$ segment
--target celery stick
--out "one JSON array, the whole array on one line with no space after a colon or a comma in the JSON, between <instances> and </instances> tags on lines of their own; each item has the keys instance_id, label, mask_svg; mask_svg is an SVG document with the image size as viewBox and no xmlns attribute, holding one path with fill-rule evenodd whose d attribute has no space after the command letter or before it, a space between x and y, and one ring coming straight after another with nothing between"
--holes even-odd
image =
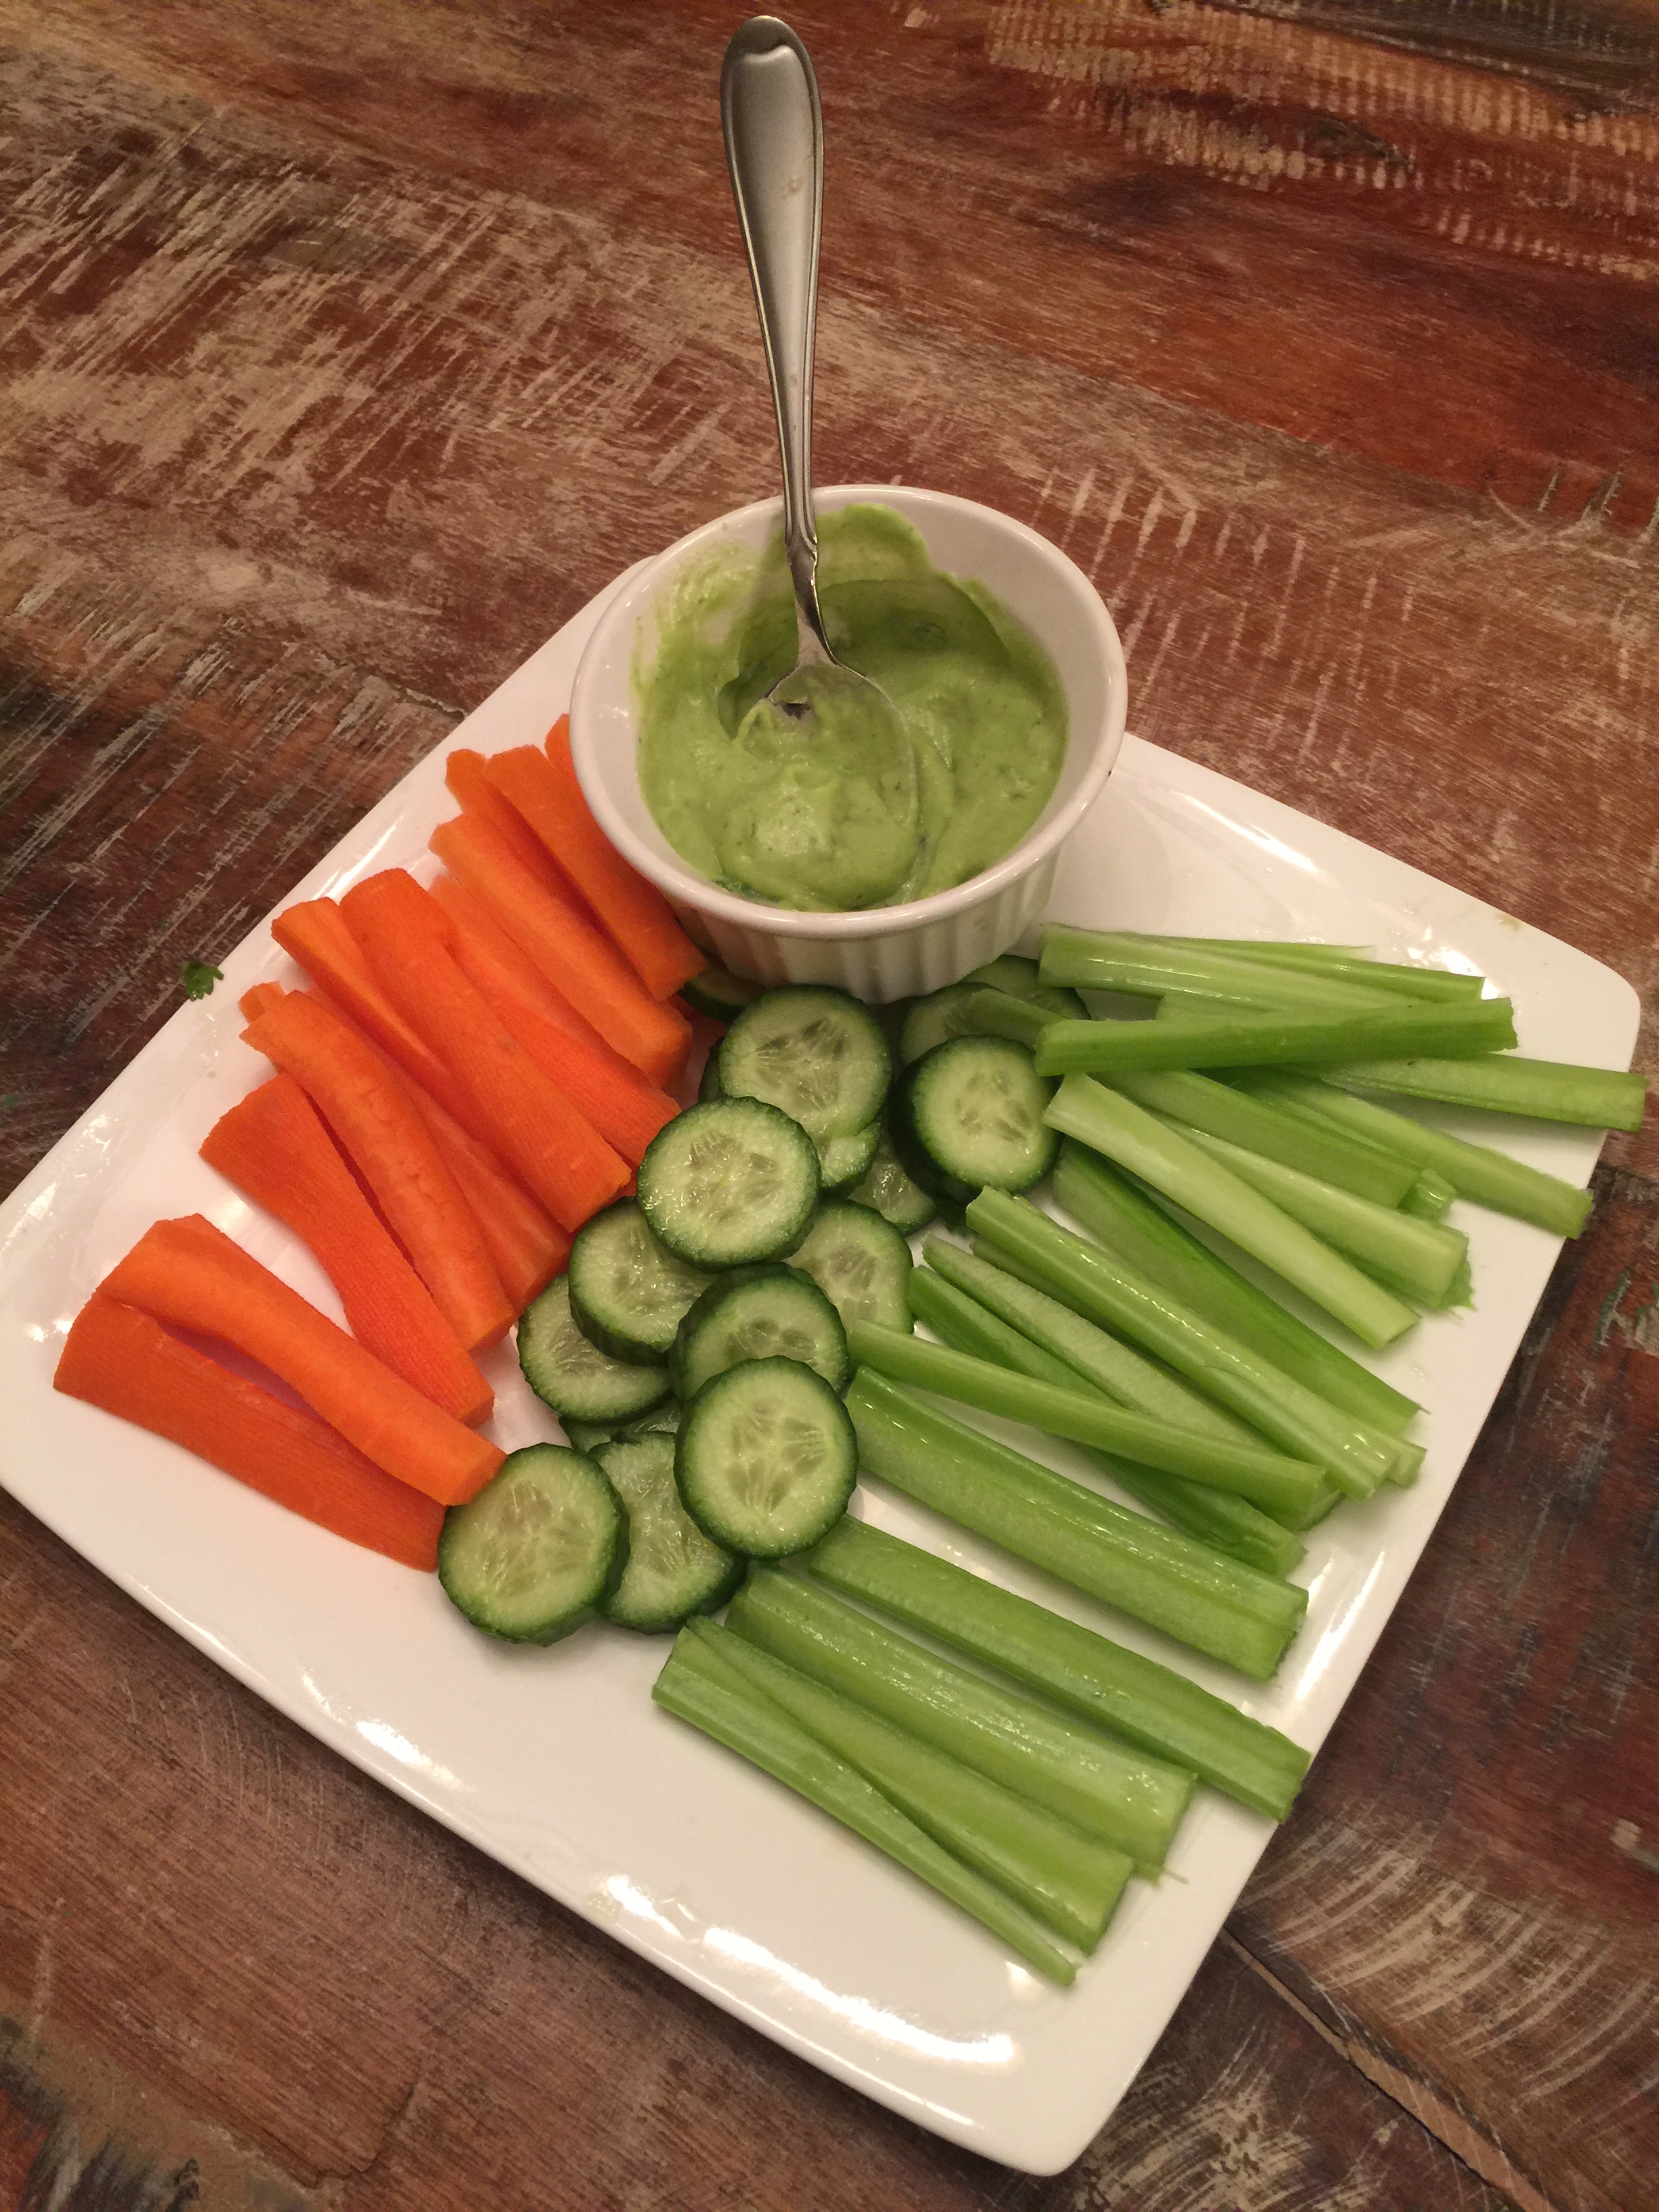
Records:
<instances>
[{"instance_id":1,"label":"celery stick","mask_svg":"<svg viewBox=\"0 0 1659 2212\"><path fill-rule=\"evenodd\" d=\"M948 1661L865 1614L816 1583L774 1569L756 1573L728 1609L727 1627L759 1648L1097 1838L1127 1852L1139 1869L1158 1870L1192 1793L1194 1775Z\"/></svg>"},{"instance_id":2,"label":"celery stick","mask_svg":"<svg viewBox=\"0 0 1659 2212\"><path fill-rule=\"evenodd\" d=\"M1305 1613L1306 1595L1299 1587L1252 1570L1008 1449L866 1370L857 1376L846 1401L869 1473L1085 1593L1261 1680L1271 1674Z\"/></svg>"},{"instance_id":3,"label":"celery stick","mask_svg":"<svg viewBox=\"0 0 1659 2212\"><path fill-rule=\"evenodd\" d=\"M769 1773L876 1846L976 1919L1039 1971L1064 1985L1074 1981L1078 1961L1043 1924L1001 1890L945 1851L843 1759L840 1759L713 1651L682 1632L653 1688L653 1700Z\"/></svg>"},{"instance_id":4,"label":"celery stick","mask_svg":"<svg viewBox=\"0 0 1659 2212\"><path fill-rule=\"evenodd\" d=\"M1332 1405L1243 1343L1227 1334L1117 1256L1060 1227L1046 1215L1002 1194L981 1193L969 1208L969 1226L991 1248L985 1255L993 1263L1035 1283L1101 1325L1123 1334L1171 1366L1280 1445L1316 1461L1351 1496L1368 1496L1413 1449Z\"/></svg>"},{"instance_id":5,"label":"celery stick","mask_svg":"<svg viewBox=\"0 0 1659 2212\"><path fill-rule=\"evenodd\" d=\"M1431 1053L1447 1057L1494 1054L1514 1047L1513 1007L1506 998L1441 1005L1396 1000L1380 1013L1334 1018L1241 1012L1231 1019L1184 1018L1150 1021L1055 1021L1046 1027L1036 1054L1038 1073L1048 1077L1073 1072L1110 1073L1118 1070L1374 1061L1392 1054Z\"/></svg>"},{"instance_id":6,"label":"celery stick","mask_svg":"<svg viewBox=\"0 0 1659 2212\"><path fill-rule=\"evenodd\" d=\"M1462 1232L1369 1200L1200 1130L1187 1133L1195 1143L1304 1224L1395 1290L1431 1308L1443 1309L1455 1302L1460 1277L1467 1274L1469 1241Z\"/></svg>"},{"instance_id":7,"label":"celery stick","mask_svg":"<svg viewBox=\"0 0 1659 2212\"><path fill-rule=\"evenodd\" d=\"M1400 1205L1400 1212L1425 1220L1437 1221L1443 1218L1456 1194L1450 1183L1433 1170L1425 1170L1419 1173Z\"/></svg>"},{"instance_id":8,"label":"celery stick","mask_svg":"<svg viewBox=\"0 0 1659 2212\"><path fill-rule=\"evenodd\" d=\"M1006 1036L1034 1050L1047 1026L1060 1016L1050 1009L992 987L978 988L968 1001L967 1012L971 1033Z\"/></svg>"},{"instance_id":9,"label":"celery stick","mask_svg":"<svg viewBox=\"0 0 1659 2212\"><path fill-rule=\"evenodd\" d=\"M1294 942L1261 943L1242 940L1167 938L1161 941L1189 949L1208 948L1275 964L1305 969L1341 981L1429 1000L1477 999L1483 993L1483 976L1411 963L1386 963L1366 957L1360 949Z\"/></svg>"},{"instance_id":10,"label":"celery stick","mask_svg":"<svg viewBox=\"0 0 1659 2212\"><path fill-rule=\"evenodd\" d=\"M854 1319L848 1323L848 1345L854 1360L893 1380L912 1383L984 1411L1244 1497L1274 1515L1301 1516L1310 1510L1321 1489L1321 1468L1253 1441L1243 1442L1140 1414L1077 1387L1049 1385L901 1332Z\"/></svg>"},{"instance_id":11,"label":"celery stick","mask_svg":"<svg viewBox=\"0 0 1659 2212\"><path fill-rule=\"evenodd\" d=\"M1254 1095L1266 1096L1286 1109L1337 1126L1390 1149L1423 1170L1441 1176L1460 1198L1531 1223L1561 1237L1577 1237L1592 1209L1592 1193L1514 1159L1494 1148L1461 1139L1309 1075L1266 1070L1244 1072L1234 1079Z\"/></svg>"},{"instance_id":12,"label":"celery stick","mask_svg":"<svg viewBox=\"0 0 1659 2212\"><path fill-rule=\"evenodd\" d=\"M1130 1495L1188 1534L1267 1574L1287 1575L1299 1562L1306 1549L1293 1534L1243 1498L1158 1471L1092 1453L1090 1456ZM1075 1387L1079 1378L1069 1366L927 1267L917 1267L908 1280L915 1315L952 1348L1048 1382ZM1333 1489L1321 1494L1334 1504L1338 1495Z\"/></svg>"},{"instance_id":13,"label":"celery stick","mask_svg":"<svg viewBox=\"0 0 1659 2212\"><path fill-rule=\"evenodd\" d=\"M1198 1240L1160 1205L1096 1155L1068 1140L1063 1144L1053 1184L1057 1199L1098 1239L1135 1271L1178 1298L1203 1319L1303 1383L1308 1389L1358 1419L1396 1435L1420 1407L1286 1310Z\"/></svg>"},{"instance_id":14,"label":"celery stick","mask_svg":"<svg viewBox=\"0 0 1659 2212\"><path fill-rule=\"evenodd\" d=\"M1205 1782L1277 1820L1286 1816L1310 1757L1279 1731L1249 1717L1176 1671L864 1522L846 1518L806 1557L809 1571L842 1592L921 1629L1152 1753L1192 1770Z\"/></svg>"},{"instance_id":15,"label":"celery stick","mask_svg":"<svg viewBox=\"0 0 1659 2212\"><path fill-rule=\"evenodd\" d=\"M1409 1164L1365 1143L1340 1138L1334 1127L1327 1133L1339 1140L1328 1145L1311 1135L1308 1124L1222 1082L1188 1070L1124 1072L1113 1079L1112 1087L1149 1111L1224 1139L1389 1207L1400 1206L1415 1177Z\"/></svg>"},{"instance_id":16,"label":"celery stick","mask_svg":"<svg viewBox=\"0 0 1659 2212\"><path fill-rule=\"evenodd\" d=\"M1605 1070L1494 1052L1476 1060L1358 1056L1322 1068L1328 1080L1343 1087L1401 1094L1547 1121L1630 1132L1639 1130L1644 1115L1645 1079L1639 1071Z\"/></svg>"},{"instance_id":17,"label":"celery stick","mask_svg":"<svg viewBox=\"0 0 1659 2212\"><path fill-rule=\"evenodd\" d=\"M1100 933L1051 924L1044 928L1041 972L1043 981L1158 998L1172 991L1197 994L1244 1008L1283 1008L1315 1015L1363 1014L1389 1006L1390 994L1374 987L1364 988L1312 970L1273 965L1225 951L1120 933Z\"/></svg>"},{"instance_id":18,"label":"celery stick","mask_svg":"<svg viewBox=\"0 0 1659 2212\"><path fill-rule=\"evenodd\" d=\"M686 1627L863 1776L945 1849L1005 1890L1061 1936L1088 1952L1097 1946L1134 1865L1129 1855L1017 1795L946 1753L800 1672L744 1638L702 1620Z\"/></svg>"},{"instance_id":19,"label":"celery stick","mask_svg":"<svg viewBox=\"0 0 1659 2212\"><path fill-rule=\"evenodd\" d=\"M1415 1324L1417 1314L1228 1167L1126 1097L1085 1077L1066 1077L1044 1114L1047 1122L1115 1161L1281 1276L1375 1349L1390 1343Z\"/></svg>"}]
</instances>

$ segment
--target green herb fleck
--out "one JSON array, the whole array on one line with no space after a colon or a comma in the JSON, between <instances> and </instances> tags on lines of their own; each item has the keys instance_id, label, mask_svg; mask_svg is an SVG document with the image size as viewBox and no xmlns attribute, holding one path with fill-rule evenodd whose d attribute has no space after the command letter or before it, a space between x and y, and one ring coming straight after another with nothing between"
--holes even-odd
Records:
<instances>
[{"instance_id":1,"label":"green herb fleck","mask_svg":"<svg viewBox=\"0 0 1659 2212\"><path fill-rule=\"evenodd\" d=\"M9 1114L15 1111L22 1103L22 1096L21 1092L12 1091L0 1097L0 1111Z\"/></svg>"},{"instance_id":2,"label":"green herb fleck","mask_svg":"<svg viewBox=\"0 0 1659 2212\"><path fill-rule=\"evenodd\" d=\"M185 994L191 1000L200 1000L210 994L216 981L222 980L222 969L199 960L191 959L184 962L181 968L181 980Z\"/></svg>"}]
</instances>

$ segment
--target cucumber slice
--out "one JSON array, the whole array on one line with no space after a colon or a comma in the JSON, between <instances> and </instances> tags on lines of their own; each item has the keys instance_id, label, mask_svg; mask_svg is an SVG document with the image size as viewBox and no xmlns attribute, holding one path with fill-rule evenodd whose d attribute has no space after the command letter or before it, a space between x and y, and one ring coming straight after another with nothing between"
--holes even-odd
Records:
<instances>
[{"instance_id":1,"label":"cucumber slice","mask_svg":"<svg viewBox=\"0 0 1659 2212\"><path fill-rule=\"evenodd\" d=\"M764 986L712 963L682 986L679 994L693 1010L716 1020L728 1023L760 994Z\"/></svg>"},{"instance_id":2,"label":"cucumber slice","mask_svg":"<svg viewBox=\"0 0 1659 2212\"><path fill-rule=\"evenodd\" d=\"M971 1032L969 1012L974 993L981 985L964 981L936 991L915 1000L907 1011L900 1032L899 1055L902 1064L908 1067L944 1041Z\"/></svg>"},{"instance_id":3,"label":"cucumber slice","mask_svg":"<svg viewBox=\"0 0 1659 2212\"><path fill-rule=\"evenodd\" d=\"M568 1276L560 1276L534 1301L520 1319L517 1335L520 1365L531 1387L556 1413L586 1422L612 1424L639 1416L667 1396L672 1384L666 1365L647 1366L616 1361L597 1349L578 1328L570 1311Z\"/></svg>"},{"instance_id":4,"label":"cucumber slice","mask_svg":"<svg viewBox=\"0 0 1659 2212\"><path fill-rule=\"evenodd\" d=\"M612 1440L614 1431L610 1423L586 1421L572 1416L562 1418L561 1423L569 1446L575 1450L591 1455L597 1448Z\"/></svg>"},{"instance_id":5,"label":"cucumber slice","mask_svg":"<svg viewBox=\"0 0 1659 2212\"><path fill-rule=\"evenodd\" d=\"M1079 994L1068 987L1042 984L1038 961L1022 956L1006 954L971 971L963 981L995 988L1066 1018L1088 1019L1088 1010Z\"/></svg>"},{"instance_id":6,"label":"cucumber slice","mask_svg":"<svg viewBox=\"0 0 1659 2212\"><path fill-rule=\"evenodd\" d=\"M763 1099L793 1117L818 1143L854 1133L878 1120L892 1073L887 1041L876 1018L860 1002L842 992L823 986L794 986L765 992L734 1019L720 1047L720 1079L727 1097Z\"/></svg>"},{"instance_id":7,"label":"cucumber slice","mask_svg":"<svg viewBox=\"0 0 1659 2212\"><path fill-rule=\"evenodd\" d=\"M939 1045L906 1071L894 1102L890 1127L899 1158L914 1177L946 1200L963 1205L981 1188L1022 1192L1049 1172L1058 1151L1058 1135L1042 1120L1054 1086L1036 1074L1033 1054L1008 1039L963 1036Z\"/></svg>"},{"instance_id":8,"label":"cucumber slice","mask_svg":"<svg viewBox=\"0 0 1659 2212\"><path fill-rule=\"evenodd\" d=\"M699 1082L697 1096L698 1103L708 1103L724 1096L719 1073L719 1050L717 1045L709 1051Z\"/></svg>"},{"instance_id":9,"label":"cucumber slice","mask_svg":"<svg viewBox=\"0 0 1659 2212\"><path fill-rule=\"evenodd\" d=\"M600 1608L617 1586L628 1559L628 1522L622 1501L600 1468L584 1454L544 1443L513 1452L475 1498L447 1512L438 1543L438 1575L447 1595L475 1626L502 1639L546 1645L568 1634Z\"/></svg>"},{"instance_id":10,"label":"cucumber slice","mask_svg":"<svg viewBox=\"0 0 1659 2212\"><path fill-rule=\"evenodd\" d=\"M793 1359L772 1358L745 1362L714 1377L700 1393L681 1430L677 1446L676 1477L683 1501L693 1519L714 1542L752 1558L777 1559L808 1548L842 1517L857 1478L857 1442L851 1421L834 1389L811 1368Z\"/></svg>"},{"instance_id":11,"label":"cucumber slice","mask_svg":"<svg viewBox=\"0 0 1659 2212\"><path fill-rule=\"evenodd\" d=\"M875 1159L880 1139L879 1124L872 1124L848 1136L833 1138L818 1145L822 1196L836 1196L851 1189L863 1179Z\"/></svg>"},{"instance_id":12,"label":"cucumber slice","mask_svg":"<svg viewBox=\"0 0 1659 2212\"><path fill-rule=\"evenodd\" d=\"M842 1320L816 1282L779 1261L737 1270L710 1286L686 1316L678 1332L671 1368L681 1404L689 1404L712 1378L742 1362L783 1358L805 1363L839 1392L850 1381L852 1364Z\"/></svg>"},{"instance_id":13,"label":"cucumber slice","mask_svg":"<svg viewBox=\"0 0 1659 2212\"><path fill-rule=\"evenodd\" d=\"M637 1173L640 1204L649 1225L672 1254L696 1267L710 1269L769 1259L789 1250L805 1230L817 1200L820 1177L816 1147L804 1128L776 1107L749 1097L730 1097L690 1108L665 1126L648 1146Z\"/></svg>"},{"instance_id":14,"label":"cucumber slice","mask_svg":"<svg viewBox=\"0 0 1659 2212\"><path fill-rule=\"evenodd\" d=\"M914 1263L909 1246L899 1231L866 1206L847 1201L823 1206L788 1264L809 1274L847 1322L858 1319L904 1332L913 1328L908 1286Z\"/></svg>"},{"instance_id":15,"label":"cucumber slice","mask_svg":"<svg viewBox=\"0 0 1659 2212\"><path fill-rule=\"evenodd\" d=\"M938 1208L933 1196L911 1178L898 1159L885 1127L880 1132L876 1154L867 1174L846 1194L848 1201L871 1209L905 1236L915 1233L933 1220Z\"/></svg>"},{"instance_id":16,"label":"cucumber slice","mask_svg":"<svg viewBox=\"0 0 1659 2212\"><path fill-rule=\"evenodd\" d=\"M628 1560L618 1584L600 1607L605 1619L619 1626L649 1632L672 1631L693 1613L717 1609L732 1594L745 1572L743 1561L709 1540L685 1512L675 1482L675 1440L667 1435L648 1434L607 1444L597 1462L621 1498L628 1516Z\"/></svg>"},{"instance_id":17,"label":"cucumber slice","mask_svg":"<svg viewBox=\"0 0 1659 2212\"><path fill-rule=\"evenodd\" d=\"M611 1358L632 1364L659 1364L670 1353L681 1318L708 1285L708 1274L676 1257L654 1235L636 1200L625 1198L600 1212L578 1232L572 1247L568 1271L572 1319L592 1344Z\"/></svg>"}]
</instances>

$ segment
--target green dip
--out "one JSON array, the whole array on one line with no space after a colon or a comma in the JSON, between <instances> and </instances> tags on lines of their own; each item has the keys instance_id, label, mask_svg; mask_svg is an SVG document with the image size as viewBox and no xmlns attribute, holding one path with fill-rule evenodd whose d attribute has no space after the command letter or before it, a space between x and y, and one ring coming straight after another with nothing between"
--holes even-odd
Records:
<instances>
[{"instance_id":1,"label":"green dip","mask_svg":"<svg viewBox=\"0 0 1659 2212\"><path fill-rule=\"evenodd\" d=\"M808 733L763 697L796 662L796 623L781 537L763 555L722 545L681 570L654 609L654 635L634 665L641 789L664 836L689 864L732 892L793 908L845 911L916 899L966 882L1010 850L1033 825L1053 793L1066 749L1066 713L1061 683L1048 653L983 586L934 570L919 533L888 507L860 504L822 518L818 589L831 644L841 659L879 685L899 714L898 733L860 685L836 691L833 670L814 684Z\"/></svg>"}]
</instances>

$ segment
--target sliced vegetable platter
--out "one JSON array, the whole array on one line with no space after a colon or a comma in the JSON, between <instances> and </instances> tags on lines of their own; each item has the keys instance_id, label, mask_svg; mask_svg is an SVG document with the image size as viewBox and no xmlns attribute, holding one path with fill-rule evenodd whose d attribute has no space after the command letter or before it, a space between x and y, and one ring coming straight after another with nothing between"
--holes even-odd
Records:
<instances>
[{"instance_id":1,"label":"sliced vegetable platter","mask_svg":"<svg viewBox=\"0 0 1659 2212\"><path fill-rule=\"evenodd\" d=\"M1075 2157L1134 2076L1273 1831L1268 1819L1201 1790L1177 1835L1163 1883L1131 1882L1101 1948L1069 1990L1056 1988L846 1832L651 1703L665 1643L599 1623L544 1650L481 1638L426 1577L331 1538L137 1429L112 1450L108 1418L53 1393L50 1379L70 1323L92 1290L157 1218L200 1212L328 1314L340 1307L311 1255L198 1158L207 1132L270 1071L240 1041L240 997L258 983L297 981L262 925L229 957L212 999L183 1008L0 1211L0 1480L85 1556L283 1712L544 1889L839 2077L986 2156L1047 2172ZM1131 738L1103 801L1065 852L1050 912L1084 928L1333 942L1480 972L1515 1001L1522 1053L1624 1068L1636 1037L1635 994L1598 963L1256 793ZM878 1483L860 1484L854 1513L1163 1662L1314 1749L1328 1729L1424 1546L1540 1296L1559 1240L1524 1223L1459 1207L1473 1234L1474 1306L1429 1316L1369 1365L1425 1407L1419 1480L1348 1504L1307 1534L1308 1617L1273 1680L1259 1686L1098 1607ZM538 744L562 708L598 601L506 683L283 902L333 895L392 865L429 875L427 838L447 813L444 755ZM1432 1106L1421 1117L1582 1183L1601 1148L1600 1132L1482 1117ZM507 1449L557 1437L552 1418L522 1384L510 1340L482 1357L498 1408L485 1433ZM1086 1464L1074 1449L974 1413L970 1422L1066 1471Z\"/></svg>"}]
</instances>

